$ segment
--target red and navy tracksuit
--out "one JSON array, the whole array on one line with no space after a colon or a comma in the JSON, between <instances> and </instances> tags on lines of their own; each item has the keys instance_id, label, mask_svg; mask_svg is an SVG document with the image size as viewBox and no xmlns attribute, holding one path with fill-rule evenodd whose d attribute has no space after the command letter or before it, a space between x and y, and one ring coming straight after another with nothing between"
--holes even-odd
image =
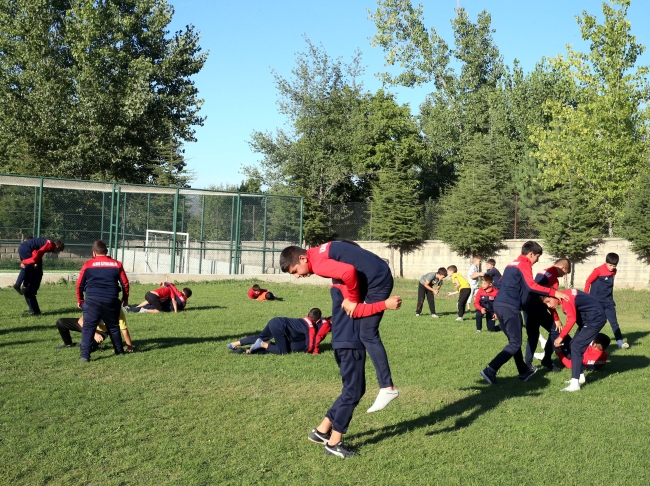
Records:
<instances>
[{"instance_id":1,"label":"red and navy tracksuit","mask_svg":"<svg viewBox=\"0 0 650 486\"><path fill-rule=\"evenodd\" d=\"M495 267L492 268L485 271L486 276L487 275L491 275L493 278L493 284L492 284L494 288L499 289L499 282L502 276L498 269Z\"/></svg>"},{"instance_id":2,"label":"red and navy tracksuit","mask_svg":"<svg viewBox=\"0 0 650 486\"><path fill-rule=\"evenodd\" d=\"M253 344L257 339L261 339L267 342L274 338L275 343L269 343L267 351L271 353L280 355L292 352L303 352L315 354L319 354L320 349L319 347L320 343L327 335L330 331L331 327L330 321L324 318L314 323L307 317L299 319L295 318L277 317L270 320L262 331L257 335L244 338L240 340L240 345L246 345Z\"/></svg>"},{"instance_id":3,"label":"red and navy tracksuit","mask_svg":"<svg viewBox=\"0 0 650 486\"><path fill-rule=\"evenodd\" d=\"M616 340L620 342L623 338L617 319L616 312L616 305L613 299L614 278L616 274L616 268L612 272L608 269L606 263L593 270L587 279L585 286L584 291L597 299L600 303L604 310L606 317L610 324Z\"/></svg>"},{"instance_id":4,"label":"red and navy tracksuit","mask_svg":"<svg viewBox=\"0 0 650 486\"><path fill-rule=\"evenodd\" d=\"M486 309L485 316L488 331L493 332L495 331L494 310L493 303L498 291L496 288L492 287L487 290L482 288L477 291L474 301L474 306L476 309L476 326L477 330L482 330L482 321L484 316L480 309Z\"/></svg>"},{"instance_id":5,"label":"red and navy tracksuit","mask_svg":"<svg viewBox=\"0 0 650 486\"><path fill-rule=\"evenodd\" d=\"M578 379L582 371L582 363L583 355L587 348L604 326L606 322L606 318L605 313L599 301L591 295L575 289L572 289L567 292L570 300L561 302L562 309L566 316L566 322L559 335L563 339L567 336L576 323L578 328L571 341L570 345L572 368L572 378Z\"/></svg>"},{"instance_id":6,"label":"red and navy tracksuit","mask_svg":"<svg viewBox=\"0 0 650 486\"><path fill-rule=\"evenodd\" d=\"M374 254L354 244L345 242L330 242L314 248L307 250L307 261L311 273L333 279L333 285L330 290L332 298L332 343L335 359L339 367L343 385L341 394L326 414L327 418L332 421L334 430L341 433L346 433L354 410L365 393L366 386L365 375L366 349L375 367L380 388L393 387L387 356L378 329L384 310L372 315L359 314L356 310L352 318L340 307L346 297L359 308L364 304L375 304L377 308L389 297L393 286L393 278L386 262Z\"/></svg>"},{"instance_id":7,"label":"red and navy tracksuit","mask_svg":"<svg viewBox=\"0 0 650 486\"><path fill-rule=\"evenodd\" d=\"M82 330L81 353L82 358L89 359L95 331L100 320L103 320L111 339L116 354L123 354L122 340L119 328L119 316L122 303L128 305L129 287L129 281L120 262L110 257L102 255L98 255L84 263L79 275L76 288L78 302L82 307L84 322ZM123 298L121 303L119 298L120 286L123 293Z\"/></svg>"},{"instance_id":8,"label":"red and navy tracksuit","mask_svg":"<svg viewBox=\"0 0 650 486\"><path fill-rule=\"evenodd\" d=\"M509 359L514 358L519 374L526 373L529 369L524 360L521 349L522 341L522 319L520 311L527 300L529 292L533 291L546 295L555 296L555 289L543 287L534 280L532 274L532 264L526 255L520 255L516 260L507 265L499 282L499 291L494 303L494 310L499 319L501 327L508 339L508 344L488 365L496 373Z\"/></svg>"},{"instance_id":9,"label":"red and navy tracksuit","mask_svg":"<svg viewBox=\"0 0 650 486\"><path fill-rule=\"evenodd\" d=\"M41 313L36 296L41 284L43 276L42 259L44 254L52 251L56 247L51 240L43 238L33 238L22 242L18 249L18 253L22 263L26 266L21 269L14 287L20 288L22 284L24 288L23 294L27 303L30 312L37 314Z\"/></svg>"},{"instance_id":10,"label":"red and navy tracksuit","mask_svg":"<svg viewBox=\"0 0 650 486\"><path fill-rule=\"evenodd\" d=\"M585 351L582 358L582 368L589 370L597 370L603 367L606 363L608 356L608 354L595 348L590 344ZM572 369L572 361L570 348L572 340L568 335L564 340L561 346L556 349L556 352L562 363L567 368Z\"/></svg>"},{"instance_id":11,"label":"red and navy tracksuit","mask_svg":"<svg viewBox=\"0 0 650 486\"><path fill-rule=\"evenodd\" d=\"M527 334L527 342L525 359L526 363L531 364L533 360L533 355L536 348L540 333L540 327L549 332L549 336L544 350L545 354L542 365L550 368L553 366L552 355L554 349L553 342L558 337L559 332L556 327L555 322L559 319L555 310L550 310L540 299L540 294L535 293L531 293L528 300L523 307L524 320ZM558 290L559 286L559 269L555 265L540 272L536 275L535 280L540 285Z\"/></svg>"}]
</instances>

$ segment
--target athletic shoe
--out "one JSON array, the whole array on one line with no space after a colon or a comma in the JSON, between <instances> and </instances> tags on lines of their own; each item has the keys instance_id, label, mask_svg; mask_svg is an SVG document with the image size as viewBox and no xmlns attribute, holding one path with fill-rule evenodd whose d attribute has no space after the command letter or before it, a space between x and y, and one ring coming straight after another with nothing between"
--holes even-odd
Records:
<instances>
[{"instance_id":1,"label":"athletic shoe","mask_svg":"<svg viewBox=\"0 0 650 486\"><path fill-rule=\"evenodd\" d=\"M475 331L478 333L479 333L483 332L480 330Z\"/></svg>"},{"instance_id":2,"label":"athletic shoe","mask_svg":"<svg viewBox=\"0 0 650 486\"><path fill-rule=\"evenodd\" d=\"M439 318L439 316L435 314L432 314L431 317L434 318Z\"/></svg>"},{"instance_id":3,"label":"athletic shoe","mask_svg":"<svg viewBox=\"0 0 650 486\"><path fill-rule=\"evenodd\" d=\"M585 384L586 382L586 378L582 376L579 379L578 383L581 385ZM571 380L566 380L565 383L567 384L571 384Z\"/></svg>"},{"instance_id":4,"label":"athletic shoe","mask_svg":"<svg viewBox=\"0 0 650 486\"><path fill-rule=\"evenodd\" d=\"M234 348L229 350L230 353L235 354L246 354L246 349L237 347L239 348Z\"/></svg>"},{"instance_id":5,"label":"athletic shoe","mask_svg":"<svg viewBox=\"0 0 650 486\"><path fill-rule=\"evenodd\" d=\"M521 381L526 382L536 373L538 368L534 366L530 366L528 370L525 372L518 375L518 377Z\"/></svg>"},{"instance_id":6,"label":"athletic shoe","mask_svg":"<svg viewBox=\"0 0 650 486\"><path fill-rule=\"evenodd\" d=\"M496 325L494 328L494 332L500 332L502 330L499 325Z\"/></svg>"},{"instance_id":7,"label":"athletic shoe","mask_svg":"<svg viewBox=\"0 0 650 486\"><path fill-rule=\"evenodd\" d=\"M141 313L147 313L147 308L146 310L143 306L138 312Z\"/></svg>"},{"instance_id":8,"label":"athletic shoe","mask_svg":"<svg viewBox=\"0 0 650 486\"><path fill-rule=\"evenodd\" d=\"M262 348L263 340L260 338L258 338L255 342L249 349L249 353L253 353L258 350Z\"/></svg>"},{"instance_id":9,"label":"athletic shoe","mask_svg":"<svg viewBox=\"0 0 650 486\"><path fill-rule=\"evenodd\" d=\"M90 362L89 361L89 359L81 357L79 361L82 363Z\"/></svg>"},{"instance_id":10,"label":"athletic shoe","mask_svg":"<svg viewBox=\"0 0 650 486\"><path fill-rule=\"evenodd\" d=\"M550 372L558 372L562 371L562 368L558 367L554 364L550 364L552 365L544 365L546 369Z\"/></svg>"},{"instance_id":11,"label":"athletic shoe","mask_svg":"<svg viewBox=\"0 0 650 486\"><path fill-rule=\"evenodd\" d=\"M235 346L234 348L233 343L229 343L228 342L227 347L231 350L235 349Z\"/></svg>"},{"instance_id":12,"label":"athletic shoe","mask_svg":"<svg viewBox=\"0 0 650 486\"><path fill-rule=\"evenodd\" d=\"M393 400L399 396L399 390L380 390L373 405L367 410L367 413L371 413L382 410Z\"/></svg>"},{"instance_id":13,"label":"athletic shoe","mask_svg":"<svg viewBox=\"0 0 650 486\"><path fill-rule=\"evenodd\" d=\"M625 342L618 348L623 349L627 349L631 346L626 342Z\"/></svg>"},{"instance_id":14,"label":"athletic shoe","mask_svg":"<svg viewBox=\"0 0 650 486\"><path fill-rule=\"evenodd\" d=\"M329 442L332 433L324 433L320 432L315 428L309 433L308 438L309 440L315 443L325 445Z\"/></svg>"},{"instance_id":15,"label":"athletic shoe","mask_svg":"<svg viewBox=\"0 0 650 486\"><path fill-rule=\"evenodd\" d=\"M454 320L457 322L463 322L463 318L461 317L459 317Z\"/></svg>"},{"instance_id":16,"label":"athletic shoe","mask_svg":"<svg viewBox=\"0 0 650 486\"><path fill-rule=\"evenodd\" d=\"M76 347L77 345L73 343L74 344L68 345L65 344L55 347L55 349L62 349Z\"/></svg>"},{"instance_id":17,"label":"athletic shoe","mask_svg":"<svg viewBox=\"0 0 650 486\"><path fill-rule=\"evenodd\" d=\"M418 313L416 313L415 316L418 317L421 315Z\"/></svg>"},{"instance_id":18,"label":"athletic shoe","mask_svg":"<svg viewBox=\"0 0 650 486\"><path fill-rule=\"evenodd\" d=\"M542 360L544 359L545 355L545 353L543 352L537 352L539 353L534 353L534 358L535 358L541 361Z\"/></svg>"},{"instance_id":19,"label":"athletic shoe","mask_svg":"<svg viewBox=\"0 0 650 486\"><path fill-rule=\"evenodd\" d=\"M358 453L344 446L342 441L337 444L332 446L326 443L324 450L326 455L332 455L337 456L341 458L347 458L356 456L360 455Z\"/></svg>"},{"instance_id":20,"label":"athletic shoe","mask_svg":"<svg viewBox=\"0 0 650 486\"><path fill-rule=\"evenodd\" d=\"M573 392L581 390L580 385L569 385L569 386L561 390L561 391L568 392Z\"/></svg>"},{"instance_id":21,"label":"athletic shoe","mask_svg":"<svg viewBox=\"0 0 650 486\"><path fill-rule=\"evenodd\" d=\"M496 374L491 368L487 367L485 369L480 372L481 376L491 385L497 384L496 383Z\"/></svg>"}]
</instances>

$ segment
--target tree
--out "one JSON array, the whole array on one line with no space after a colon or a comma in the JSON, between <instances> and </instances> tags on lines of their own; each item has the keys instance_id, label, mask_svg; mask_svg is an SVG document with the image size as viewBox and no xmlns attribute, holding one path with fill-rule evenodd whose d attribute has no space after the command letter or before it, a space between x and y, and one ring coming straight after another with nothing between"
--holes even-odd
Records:
<instances>
[{"instance_id":1,"label":"tree","mask_svg":"<svg viewBox=\"0 0 650 486\"><path fill-rule=\"evenodd\" d=\"M394 166L386 166L379 171L379 179L374 187L372 200L374 217L373 236L377 239L387 244L391 251L391 259L390 266L396 274L393 250L398 249L400 258L399 276L403 278L403 255L412 251L419 247L422 243L424 234L423 213L417 188L418 183L411 169L402 167L398 163Z\"/></svg>"},{"instance_id":2,"label":"tree","mask_svg":"<svg viewBox=\"0 0 650 486\"><path fill-rule=\"evenodd\" d=\"M194 141L194 126L203 124L204 119L198 115L202 102L190 77L202 69L206 59L198 43L198 35L191 26L170 36L167 29L173 14L173 8L163 0L104 0L96 2L77 0L0 0L0 171L62 177L133 182L183 182L182 142Z\"/></svg>"},{"instance_id":3,"label":"tree","mask_svg":"<svg viewBox=\"0 0 650 486\"><path fill-rule=\"evenodd\" d=\"M544 241L544 249L557 258L568 258L573 264L580 263L595 253L595 249L602 241L601 236L604 223L594 202L590 200L580 189L576 188L569 182L568 187L556 190L551 197L551 203L552 207L547 215L543 216L540 225L540 234ZM573 286L575 272L571 272L571 286Z\"/></svg>"},{"instance_id":4,"label":"tree","mask_svg":"<svg viewBox=\"0 0 650 486\"><path fill-rule=\"evenodd\" d=\"M650 173L646 167L634 185L635 190L631 192L629 202L624 212L623 221L624 233L627 239L632 243L631 248L639 257L643 261L650 264Z\"/></svg>"},{"instance_id":5,"label":"tree","mask_svg":"<svg viewBox=\"0 0 650 486\"><path fill-rule=\"evenodd\" d=\"M478 164L463 169L457 183L448 190L441 200L442 213L436 229L442 240L454 251L460 255L466 257L477 255L485 257L492 256L502 248L508 221L507 207L503 205L498 189L498 183L495 175L488 164Z\"/></svg>"},{"instance_id":6,"label":"tree","mask_svg":"<svg viewBox=\"0 0 650 486\"><path fill-rule=\"evenodd\" d=\"M648 98L647 67L640 67L633 71L638 57L645 49L630 32L630 24L626 17L630 0L612 0L611 5L603 3L604 23L599 25L595 17L583 11L583 17L577 17L583 39L591 42L590 53L578 53L569 48L566 58L556 58L551 61L554 68L575 79L578 87L575 103L546 102L547 115L552 118L548 126L533 129L532 140L540 146L535 155L544 163L539 179L546 188L562 185L572 176L575 188L584 191L607 222L609 235L613 236L613 226L621 211L644 158L647 120L642 110Z\"/></svg>"}]
</instances>

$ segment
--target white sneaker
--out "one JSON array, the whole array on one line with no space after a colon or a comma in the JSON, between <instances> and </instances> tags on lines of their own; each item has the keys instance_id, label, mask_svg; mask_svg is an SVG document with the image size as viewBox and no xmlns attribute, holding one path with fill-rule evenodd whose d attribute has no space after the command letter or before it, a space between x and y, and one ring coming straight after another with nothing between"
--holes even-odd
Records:
<instances>
[{"instance_id":1,"label":"white sneaker","mask_svg":"<svg viewBox=\"0 0 650 486\"><path fill-rule=\"evenodd\" d=\"M618 348L623 349L627 349L631 346L626 342L625 342Z\"/></svg>"},{"instance_id":2,"label":"white sneaker","mask_svg":"<svg viewBox=\"0 0 650 486\"><path fill-rule=\"evenodd\" d=\"M146 310L143 306L138 312L139 313L147 313L147 308Z\"/></svg>"},{"instance_id":3,"label":"white sneaker","mask_svg":"<svg viewBox=\"0 0 650 486\"><path fill-rule=\"evenodd\" d=\"M418 317L421 315L418 313L416 313L415 316Z\"/></svg>"},{"instance_id":4,"label":"white sneaker","mask_svg":"<svg viewBox=\"0 0 650 486\"><path fill-rule=\"evenodd\" d=\"M539 353L534 353L534 358L535 358L539 360L543 360L544 356L545 358L545 353L543 352L537 352Z\"/></svg>"},{"instance_id":5,"label":"white sneaker","mask_svg":"<svg viewBox=\"0 0 650 486\"><path fill-rule=\"evenodd\" d=\"M573 392L581 390L580 385L569 385L569 386L561 390L562 391L569 392Z\"/></svg>"},{"instance_id":6,"label":"white sneaker","mask_svg":"<svg viewBox=\"0 0 650 486\"><path fill-rule=\"evenodd\" d=\"M461 317L459 317L454 320L457 322L463 322L463 318Z\"/></svg>"},{"instance_id":7,"label":"white sneaker","mask_svg":"<svg viewBox=\"0 0 650 486\"><path fill-rule=\"evenodd\" d=\"M435 314L432 314L431 317L434 318L439 318L439 316Z\"/></svg>"},{"instance_id":8,"label":"white sneaker","mask_svg":"<svg viewBox=\"0 0 650 486\"><path fill-rule=\"evenodd\" d=\"M399 396L399 392L396 388L396 390L380 390L373 405L367 410L367 413L371 413L382 410L393 400Z\"/></svg>"}]
</instances>

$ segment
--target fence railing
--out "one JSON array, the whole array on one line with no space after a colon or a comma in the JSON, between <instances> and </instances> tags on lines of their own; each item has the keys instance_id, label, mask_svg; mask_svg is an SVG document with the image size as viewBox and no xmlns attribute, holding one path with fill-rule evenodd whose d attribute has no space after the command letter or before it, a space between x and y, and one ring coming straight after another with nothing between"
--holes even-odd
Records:
<instances>
[{"instance_id":1,"label":"fence railing","mask_svg":"<svg viewBox=\"0 0 650 486\"><path fill-rule=\"evenodd\" d=\"M12 267L7 261L18 258L15 249L26 236L60 239L66 243L66 251L50 259L50 265L67 266L53 259L79 263L90 256L90 246L95 239L102 239L107 243L111 256L122 260L127 269L146 272L154 271L180 273L261 273L274 272L278 254L287 244L300 244L302 240L302 222L303 198L279 195L238 193L198 189L59 179L9 175L0 175L0 268Z\"/></svg>"}]
</instances>

